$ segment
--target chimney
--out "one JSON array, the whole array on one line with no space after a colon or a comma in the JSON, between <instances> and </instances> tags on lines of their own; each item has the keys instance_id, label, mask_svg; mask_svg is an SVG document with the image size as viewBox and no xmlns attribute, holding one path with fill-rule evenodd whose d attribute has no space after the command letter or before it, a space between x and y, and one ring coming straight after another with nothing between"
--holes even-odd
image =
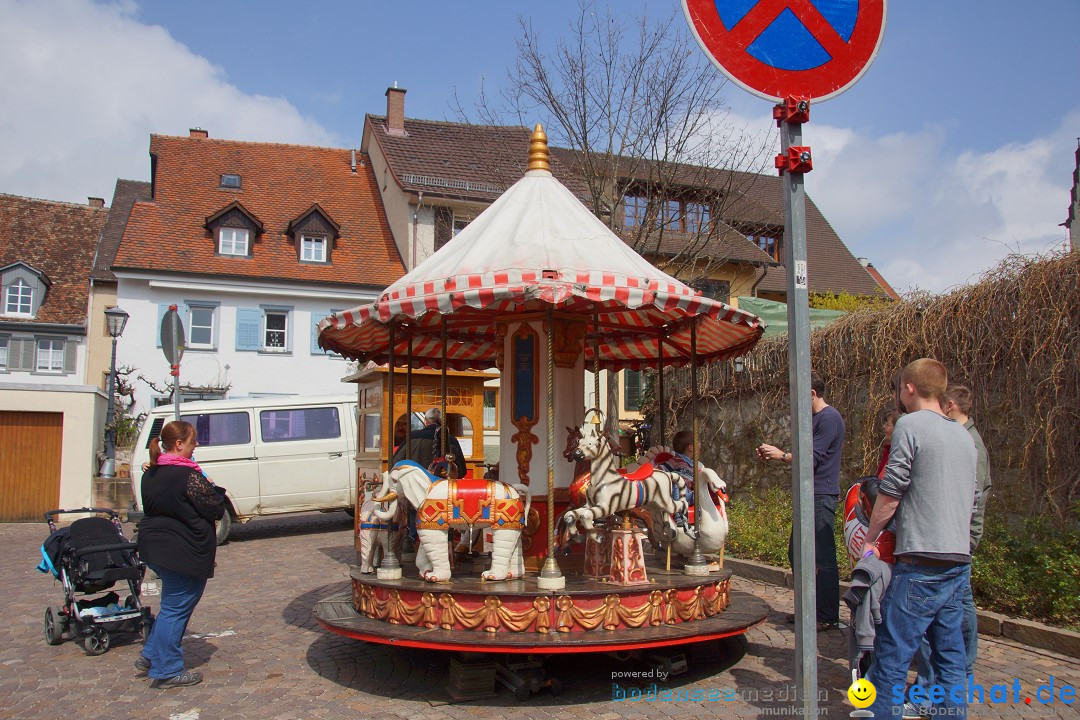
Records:
<instances>
[{"instance_id":1,"label":"chimney","mask_svg":"<svg viewBox=\"0 0 1080 720\"><path fill-rule=\"evenodd\" d=\"M404 105L404 97L407 90L397 87L396 81L393 86L387 89L385 94L387 99L387 127L389 134L399 136L405 136L404 122L405 118Z\"/></svg>"},{"instance_id":2,"label":"chimney","mask_svg":"<svg viewBox=\"0 0 1080 720\"><path fill-rule=\"evenodd\" d=\"M88 206L96 208L104 208L105 202L103 198L90 196L88 199Z\"/></svg>"},{"instance_id":3,"label":"chimney","mask_svg":"<svg viewBox=\"0 0 1080 720\"><path fill-rule=\"evenodd\" d=\"M189 129L189 137L194 138L208 139L208 131L197 127Z\"/></svg>"},{"instance_id":4,"label":"chimney","mask_svg":"<svg viewBox=\"0 0 1080 720\"><path fill-rule=\"evenodd\" d=\"M869 266L870 264L868 259L864 257L863 257L856 258L860 265L865 268Z\"/></svg>"}]
</instances>

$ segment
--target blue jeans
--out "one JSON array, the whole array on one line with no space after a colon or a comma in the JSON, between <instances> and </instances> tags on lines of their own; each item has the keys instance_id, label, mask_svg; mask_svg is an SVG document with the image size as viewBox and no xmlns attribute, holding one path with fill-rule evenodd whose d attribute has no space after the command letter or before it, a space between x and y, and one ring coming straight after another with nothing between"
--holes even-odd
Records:
<instances>
[{"instance_id":1,"label":"blue jeans","mask_svg":"<svg viewBox=\"0 0 1080 720\"><path fill-rule=\"evenodd\" d=\"M836 495L814 494L814 528L816 607L816 618L818 622L838 623L840 595L839 588L839 573L836 555L836 545L834 532L835 518L838 501ZM793 568L793 531L789 543L789 561Z\"/></svg>"},{"instance_id":2,"label":"blue jeans","mask_svg":"<svg viewBox=\"0 0 1080 720\"><path fill-rule=\"evenodd\" d=\"M882 605L882 621L876 636L873 662L866 678L876 687L877 697L870 709L876 718L900 717L903 702L895 703L896 695L902 694L906 685L907 672L923 638L929 636L931 648L930 664L937 670L936 682L944 687L945 695L940 707L949 709L949 717L966 717L966 683L964 642L962 633L963 615L962 599L965 587L970 588L970 565L966 564L944 567L896 562Z\"/></svg>"},{"instance_id":3,"label":"blue jeans","mask_svg":"<svg viewBox=\"0 0 1080 720\"><path fill-rule=\"evenodd\" d=\"M204 591L207 580L177 573L150 563L151 568L160 577L162 585L159 610L150 634L142 650L143 657L151 663L149 676L154 679L165 679L174 677L184 672L184 662L181 642L189 620Z\"/></svg>"},{"instance_id":4,"label":"blue jeans","mask_svg":"<svg viewBox=\"0 0 1080 720\"><path fill-rule=\"evenodd\" d=\"M966 654L966 674L969 678L973 676L974 670L974 664L977 657L978 635L977 617L970 583L963 588L962 604L964 616L962 630ZM930 661L931 651L928 638L924 637L916 657L916 663L918 674L916 682L924 687L929 687L936 683L936 674Z\"/></svg>"}]
</instances>

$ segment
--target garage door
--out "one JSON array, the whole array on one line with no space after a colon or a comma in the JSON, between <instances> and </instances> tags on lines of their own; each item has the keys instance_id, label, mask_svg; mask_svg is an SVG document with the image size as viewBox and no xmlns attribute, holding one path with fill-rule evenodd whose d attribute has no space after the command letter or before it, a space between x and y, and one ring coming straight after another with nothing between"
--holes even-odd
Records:
<instances>
[{"instance_id":1,"label":"garage door","mask_svg":"<svg viewBox=\"0 0 1080 720\"><path fill-rule=\"evenodd\" d=\"M58 508L60 485L63 423L63 413L0 411L0 455L4 456L0 464L0 521L42 521L44 512Z\"/></svg>"}]
</instances>

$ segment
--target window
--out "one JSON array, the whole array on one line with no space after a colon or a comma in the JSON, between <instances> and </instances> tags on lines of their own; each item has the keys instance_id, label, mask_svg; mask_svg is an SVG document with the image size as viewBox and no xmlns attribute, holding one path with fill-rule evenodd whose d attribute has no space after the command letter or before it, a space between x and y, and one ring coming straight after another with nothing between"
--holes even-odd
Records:
<instances>
[{"instance_id":1,"label":"window","mask_svg":"<svg viewBox=\"0 0 1080 720\"><path fill-rule=\"evenodd\" d=\"M624 227L638 227L644 224L647 212L648 203L646 197L631 195L627 195L624 199Z\"/></svg>"},{"instance_id":2,"label":"window","mask_svg":"<svg viewBox=\"0 0 1080 720\"><path fill-rule=\"evenodd\" d=\"M40 339L37 343L36 368L38 372L60 373L64 371L65 340L59 339Z\"/></svg>"},{"instance_id":3,"label":"window","mask_svg":"<svg viewBox=\"0 0 1080 720\"><path fill-rule=\"evenodd\" d=\"M776 261L780 262L780 241L778 237L767 235L748 235L747 239L758 246L761 250L770 256Z\"/></svg>"},{"instance_id":4,"label":"window","mask_svg":"<svg viewBox=\"0 0 1080 720\"><path fill-rule=\"evenodd\" d=\"M336 438L341 436L341 427L338 410L335 406L323 408L309 408L286 410L269 410L260 412L260 422L262 438L265 442L278 442L302 440Z\"/></svg>"},{"instance_id":5,"label":"window","mask_svg":"<svg viewBox=\"0 0 1080 720\"><path fill-rule=\"evenodd\" d=\"M0 370L6 370L8 366L8 352L9 340L8 336L0 336Z\"/></svg>"},{"instance_id":6,"label":"window","mask_svg":"<svg viewBox=\"0 0 1080 720\"><path fill-rule=\"evenodd\" d=\"M33 288L24 280L20 278L7 288L4 307L6 315L31 315L33 303Z\"/></svg>"},{"instance_id":7,"label":"window","mask_svg":"<svg viewBox=\"0 0 1080 720\"><path fill-rule=\"evenodd\" d=\"M635 412L640 411L641 407L642 381L642 371L634 370L623 370L624 392L623 403L625 411Z\"/></svg>"},{"instance_id":8,"label":"window","mask_svg":"<svg viewBox=\"0 0 1080 720\"><path fill-rule=\"evenodd\" d=\"M222 188L241 189L241 176L237 174L222 174L220 177L220 185Z\"/></svg>"},{"instance_id":9,"label":"window","mask_svg":"<svg viewBox=\"0 0 1080 720\"><path fill-rule=\"evenodd\" d=\"M381 452L381 413L372 413L364 416L363 441L364 452Z\"/></svg>"},{"instance_id":10,"label":"window","mask_svg":"<svg viewBox=\"0 0 1080 720\"><path fill-rule=\"evenodd\" d=\"M684 216L685 226L685 231L689 233L708 232L710 224L710 206L699 203L688 202L685 206L685 212Z\"/></svg>"},{"instance_id":11,"label":"window","mask_svg":"<svg viewBox=\"0 0 1080 720\"><path fill-rule=\"evenodd\" d=\"M497 429L498 425L497 420L497 389L491 388L485 388L483 398L483 427L486 429Z\"/></svg>"},{"instance_id":12,"label":"window","mask_svg":"<svg viewBox=\"0 0 1080 720\"><path fill-rule=\"evenodd\" d=\"M249 235L249 231L244 228L222 227L219 231L219 253L223 255L244 256L248 256Z\"/></svg>"},{"instance_id":13,"label":"window","mask_svg":"<svg viewBox=\"0 0 1080 720\"><path fill-rule=\"evenodd\" d=\"M730 282L723 280L701 280L693 284L696 289L700 290L703 295L711 299L726 303L730 301Z\"/></svg>"},{"instance_id":14,"label":"window","mask_svg":"<svg viewBox=\"0 0 1080 720\"><path fill-rule=\"evenodd\" d=\"M192 349L214 349L214 327L215 307L193 305L189 307L188 329L189 327L188 347Z\"/></svg>"},{"instance_id":15,"label":"window","mask_svg":"<svg viewBox=\"0 0 1080 720\"><path fill-rule=\"evenodd\" d=\"M681 222L682 218L681 207L681 202L677 200L665 200L661 206L661 212L656 221L656 227L676 231L681 230Z\"/></svg>"},{"instance_id":16,"label":"window","mask_svg":"<svg viewBox=\"0 0 1080 720\"><path fill-rule=\"evenodd\" d=\"M470 224L473 218L454 218L452 230L452 236L456 236Z\"/></svg>"},{"instance_id":17,"label":"window","mask_svg":"<svg viewBox=\"0 0 1080 720\"><path fill-rule=\"evenodd\" d=\"M266 311L265 316L264 345L264 350L271 351L282 352L288 349L286 334L287 332L288 316L288 312L282 311Z\"/></svg>"},{"instance_id":18,"label":"window","mask_svg":"<svg viewBox=\"0 0 1080 720\"><path fill-rule=\"evenodd\" d=\"M199 446L213 446L247 444L251 442L250 417L247 412L231 412L180 416L181 420L192 424L196 429ZM151 437L157 435L154 431L160 419L155 419L151 432ZM156 432L160 432L159 425Z\"/></svg>"},{"instance_id":19,"label":"window","mask_svg":"<svg viewBox=\"0 0 1080 720\"><path fill-rule=\"evenodd\" d=\"M327 241L326 237L318 236L311 236L303 235L301 241L301 261L310 262L326 262L327 257L326 255Z\"/></svg>"}]
</instances>

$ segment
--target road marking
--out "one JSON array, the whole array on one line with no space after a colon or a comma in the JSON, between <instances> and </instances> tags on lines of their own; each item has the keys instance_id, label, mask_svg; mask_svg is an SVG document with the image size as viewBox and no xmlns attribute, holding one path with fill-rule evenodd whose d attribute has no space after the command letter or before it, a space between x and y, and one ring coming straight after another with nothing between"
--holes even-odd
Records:
<instances>
[{"instance_id":1,"label":"road marking","mask_svg":"<svg viewBox=\"0 0 1080 720\"><path fill-rule=\"evenodd\" d=\"M236 631L229 630L225 631L202 634L189 634L185 637L196 639L209 639L237 635Z\"/></svg>"},{"instance_id":2,"label":"road marking","mask_svg":"<svg viewBox=\"0 0 1080 720\"><path fill-rule=\"evenodd\" d=\"M170 714L169 716L169 720L199 720L200 716L200 711L197 707L185 712Z\"/></svg>"}]
</instances>

